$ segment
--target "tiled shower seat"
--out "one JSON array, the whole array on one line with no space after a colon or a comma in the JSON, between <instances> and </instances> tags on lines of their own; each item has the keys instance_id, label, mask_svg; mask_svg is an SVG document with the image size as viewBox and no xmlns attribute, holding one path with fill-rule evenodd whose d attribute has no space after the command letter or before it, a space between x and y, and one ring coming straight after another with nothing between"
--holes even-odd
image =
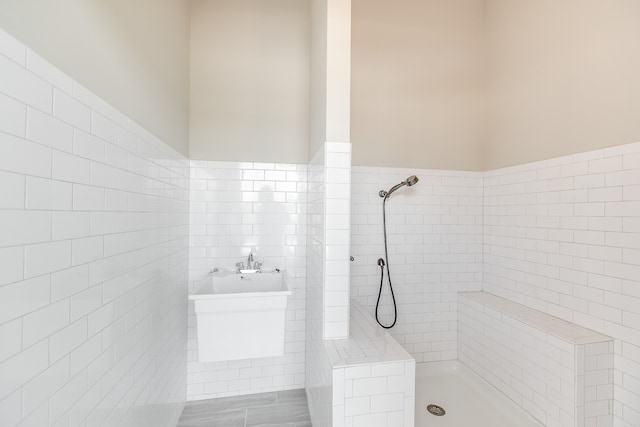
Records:
<instances>
[{"instance_id":1,"label":"tiled shower seat","mask_svg":"<svg viewBox=\"0 0 640 427\"><path fill-rule=\"evenodd\" d=\"M415 387L415 361L408 352L385 331L377 325L371 314L363 307L352 300L350 318L350 335L349 339L328 340L324 342L333 370L333 427L414 427Z\"/></svg>"},{"instance_id":2,"label":"tiled shower seat","mask_svg":"<svg viewBox=\"0 0 640 427\"><path fill-rule=\"evenodd\" d=\"M610 427L612 423L613 375L613 342L612 338L555 317L485 292L468 292L459 294L459 337L459 359L548 427Z\"/></svg>"}]
</instances>

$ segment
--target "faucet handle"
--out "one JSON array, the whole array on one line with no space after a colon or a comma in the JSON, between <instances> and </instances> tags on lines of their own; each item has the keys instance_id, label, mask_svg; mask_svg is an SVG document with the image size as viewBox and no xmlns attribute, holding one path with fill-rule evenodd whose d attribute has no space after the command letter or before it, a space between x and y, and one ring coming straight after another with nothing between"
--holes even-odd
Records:
<instances>
[{"instance_id":1,"label":"faucet handle","mask_svg":"<svg viewBox=\"0 0 640 427\"><path fill-rule=\"evenodd\" d=\"M244 262L238 262L237 264L236 262L236 267L238 267L238 269L244 269Z\"/></svg>"},{"instance_id":2,"label":"faucet handle","mask_svg":"<svg viewBox=\"0 0 640 427\"><path fill-rule=\"evenodd\" d=\"M260 270L262 265L262 263L256 261L254 264L254 269L256 270Z\"/></svg>"}]
</instances>

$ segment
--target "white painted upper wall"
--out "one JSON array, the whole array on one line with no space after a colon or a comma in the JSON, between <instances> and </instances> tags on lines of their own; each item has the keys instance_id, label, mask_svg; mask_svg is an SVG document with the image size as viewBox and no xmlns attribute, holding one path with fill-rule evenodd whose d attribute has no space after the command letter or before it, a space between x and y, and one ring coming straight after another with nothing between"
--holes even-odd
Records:
<instances>
[{"instance_id":1,"label":"white painted upper wall","mask_svg":"<svg viewBox=\"0 0 640 427\"><path fill-rule=\"evenodd\" d=\"M327 98L326 129L326 142L350 142L350 99L351 71L351 12L352 8L351 0L327 0L327 46L326 57L327 75L326 94Z\"/></svg>"},{"instance_id":2,"label":"white painted upper wall","mask_svg":"<svg viewBox=\"0 0 640 427\"><path fill-rule=\"evenodd\" d=\"M640 2L636 0L531 0L527 1L487 0L488 65L490 111L485 168L491 169L613 146L640 140Z\"/></svg>"},{"instance_id":3,"label":"white painted upper wall","mask_svg":"<svg viewBox=\"0 0 640 427\"><path fill-rule=\"evenodd\" d=\"M192 159L292 163L306 163L308 159L309 111L310 2L305 0L191 0L191 88L190 111L190 155Z\"/></svg>"},{"instance_id":4,"label":"white painted upper wall","mask_svg":"<svg viewBox=\"0 0 640 427\"><path fill-rule=\"evenodd\" d=\"M309 122L309 155L310 161L326 141L327 99L326 95L327 85L327 0L311 0L311 37L310 44L311 48L310 55L310 99Z\"/></svg>"},{"instance_id":5,"label":"white painted upper wall","mask_svg":"<svg viewBox=\"0 0 640 427\"><path fill-rule=\"evenodd\" d=\"M351 120L351 141L353 145L353 163L358 166L383 166L446 169L479 170L483 168L482 152L485 134L484 0L353 0Z\"/></svg>"},{"instance_id":6,"label":"white painted upper wall","mask_svg":"<svg viewBox=\"0 0 640 427\"><path fill-rule=\"evenodd\" d=\"M354 165L417 167L443 169L486 170L602 148L640 140L640 14L640 2L633 0L485 0L353 0L352 131Z\"/></svg>"},{"instance_id":7,"label":"white painted upper wall","mask_svg":"<svg viewBox=\"0 0 640 427\"><path fill-rule=\"evenodd\" d=\"M351 0L312 0L311 13L310 104L309 141L309 157L313 157L325 142L350 142L350 130L351 114L350 107L351 97L350 93L351 79Z\"/></svg>"},{"instance_id":8,"label":"white painted upper wall","mask_svg":"<svg viewBox=\"0 0 640 427\"><path fill-rule=\"evenodd\" d=\"M176 149L197 159L304 162L326 141L352 142L354 165L480 170L507 166L640 140L640 41L640 3L635 0L527 0L354 0L352 12L346 0L193 0L191 123L189 127L189 1L62 0L54 3L42 0L0 1L0 26ZM327 21L331 27L352 25L352 36L328 40ZM351 56L351 81L341 78Z\"/></svg>"},{"instance_id":9,"label":"white painted upper wall","mask_svg":"<svg viewBox=\"0 0 640 427\"><path fill-rule=\"evenodd\" d=\"M183 154L188 155L189 39L189 0L171 0L159 2L155 0L62 0L58 1L40 0L0 0L0 26L66 73Z\"/></svg>"}]
</instances>

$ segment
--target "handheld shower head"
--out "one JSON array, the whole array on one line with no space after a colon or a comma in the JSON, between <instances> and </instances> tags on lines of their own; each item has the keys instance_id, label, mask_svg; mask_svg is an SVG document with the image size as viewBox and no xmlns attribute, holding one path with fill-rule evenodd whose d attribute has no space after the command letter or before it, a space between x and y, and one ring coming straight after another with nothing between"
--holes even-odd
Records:
<instances>
[{"instance_id":1,"label":"handheld shower head","mask_svg":"<svg viewBox=\"0 0 640 427\"><path fill-rule=\"evenodd\" d=\"M394 186L388 191L381 190L379 193L380 198L381 197L388 198L393 192L406 185L407 186L412 186L416 184L419 180L417 176L413 175L412 175L405 180L398 184Z\"/></svg>"},{"instance_id":2,"label":"handheld shower head","mask_svg":"<svg viewBox=\"0 0 640 427\"><path fill-rule=\"evenodd\" d=\"M392 284L391 275L389 268L387 237L386 214L386 200L393 192L404 186L412 186L419 182L418 176L412 175L408 177L408 178L392 187L388 192L383 190L379 191L379 196L383 198L382 208L383 226L384 246L385 254L384 258L379 258L378 261L381 276L378 296L376 304L375 315L377 323L385 329L390 329L395 325L398 319L398 312ZM394 321L389 325L385 325L379 320L378 311L383 287L385 264L389 288L393 302L394 312Z\"/></svg>"},{"instance_id":3,"label":"handheld shower head","mask_svg":"<svg viewBox=\"0 0 640 427\"><path fill-rule=\"evenodd\" d=\"M419 180L417 176L413 175L409 177L403 182L405 182L407 186L412 186L416 184Z\"/></svg>"}]
</instances>

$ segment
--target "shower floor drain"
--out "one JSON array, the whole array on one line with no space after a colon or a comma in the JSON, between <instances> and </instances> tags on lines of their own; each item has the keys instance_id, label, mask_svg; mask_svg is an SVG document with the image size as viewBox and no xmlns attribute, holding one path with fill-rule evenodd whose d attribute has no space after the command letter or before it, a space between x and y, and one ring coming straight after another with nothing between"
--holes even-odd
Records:
<instances>
[{"instance_id":1,"label":"shower floor drain","mask_svg":"<svg viewBox=\"0 0 640 427\"><path fill-rule=\"evenodd\" d=\"M441 407L437 405L431 404L430 403L427 407L428 412L436 416L442 416L446 414L446 411Z\"/></svg>"}]
</instances>

